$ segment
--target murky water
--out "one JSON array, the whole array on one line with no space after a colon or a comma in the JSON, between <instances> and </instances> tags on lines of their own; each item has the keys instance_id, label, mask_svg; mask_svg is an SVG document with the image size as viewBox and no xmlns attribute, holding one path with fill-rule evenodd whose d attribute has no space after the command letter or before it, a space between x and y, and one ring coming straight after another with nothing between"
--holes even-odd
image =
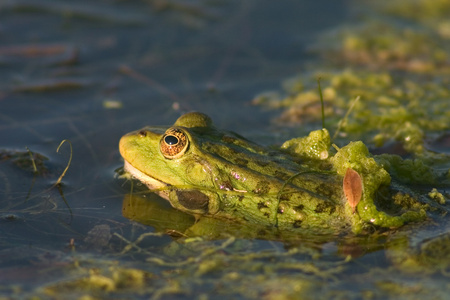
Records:
<instances>
[{"instance_id":1,"label":"murky water","mask_svg":"<svg viewBox=\"0 0 450 300\"><path fill-rule=\"evenodd\" d=\"M75 299L89 294L99 298L185 299L198 298L251 298L284 299L311 296L375 299L392 295L410 299L433 294L438 299L444 299L448 290L448 259L437 272L433 263L419 257L430 248L422 242L431 237L448 235L448 222L427 225L393 237L383 234L372 237L356 237L342 241L327 237L301 237L291 244L273 240L229 239L215 241L195 240L179 245L175 235L160 235L155 229L165 229L162 219L145 226L122 216L122 205L130 186L114 176L122 164L117 145L122 134L149 124L171 124L183 112L194 110L205 112L213 118L218 127L234 130L262 144L278 141L285 130L270 124L278 112L251 105L252 99L262 92L279 89L285 79L302 72L310 72L322 60L310 49L321 34L357 16L358 6L345 1L91 1L11 0L0 4L0 166L0 296L24 298L30 297ZM193 220L172 210L160 199L149 196L157 207L151 207L181 227ZM428 280L415 271L423 264L433 266L428 269L433 279ZM70 159L72 151L72 160L61 185L54 186ZM445 243L432 249L445 256L449 253ZM35 173L29 158L33 153L37 168ZM412 231L417 237L417 244L407 238ZM401 255L406 249L414 255L408 258ZM70 140L65 143L56 151L62 140Z\"/></svg>"}]
</instances>

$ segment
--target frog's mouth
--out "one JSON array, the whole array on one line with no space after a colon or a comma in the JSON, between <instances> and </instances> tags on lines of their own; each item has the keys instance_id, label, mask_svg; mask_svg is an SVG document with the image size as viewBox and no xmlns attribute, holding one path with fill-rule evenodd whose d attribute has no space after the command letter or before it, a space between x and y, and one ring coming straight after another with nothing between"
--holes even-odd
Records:
<instances>
[{"instance_id":1,"label":"frog's mouth","mask_svg":"<svg viewBox=\"0 0 450 300\"><path fill-rule=\"evenodd\" d=\"M135 178L146 185L151 190L153 190L163 198L167 199L169 198L168 191L163 189L168 185L144 173L133 166L126 160L124 160L124 170L129 173Z\"/></svg>"}]
</instances>

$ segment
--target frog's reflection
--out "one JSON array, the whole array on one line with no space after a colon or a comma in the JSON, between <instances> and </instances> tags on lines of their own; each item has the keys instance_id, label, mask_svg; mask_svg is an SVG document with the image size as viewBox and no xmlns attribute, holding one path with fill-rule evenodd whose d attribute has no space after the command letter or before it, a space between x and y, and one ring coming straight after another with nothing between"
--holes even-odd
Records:
<instances>
[{"instance_id":1,"label":"frog's reflection","mask_svg":"<svg viewBox=\"0 0 450 300\"><path fill-rule=\"evenodd\" d=\"M287 247L301 244L304 245L308 244L316 248L320 248L322 244L332 242L341 238L341 235L327 234L317 234L317 232L303 229L289 230L280 230L275 226L241 223L233 221L204 216L196 218L193 216L175 209L165 200L153 193L147 193L145 194L129 194L124 196L122 211L123 216L133 221L153 227L155 231L165 233L175 238L181 238L198 237L211 240L227 238L231 236L244 239L258 239L282 242Z\"/></svg>"},{"instance_id":2,"label":"frog's reflection","mask_svg":"<svg viewBox=\"0 0 450 300\"><path fill-rule=\"evenodd\" d=\"M125 218L153 227L156 231L161 232L169 233L173 232L174 234L178 233L183 234L191 226L195 223L195 219L193 216L172 208L168 202L153 193L148 193L144 195L132 194L126 194L123 200L122 213Z\"/></svg>"}]
</instances>

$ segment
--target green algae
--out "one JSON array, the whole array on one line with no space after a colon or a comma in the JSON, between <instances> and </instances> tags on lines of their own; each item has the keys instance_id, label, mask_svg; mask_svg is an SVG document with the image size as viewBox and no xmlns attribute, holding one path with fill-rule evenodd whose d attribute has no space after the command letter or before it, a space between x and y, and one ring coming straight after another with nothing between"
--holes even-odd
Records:
<instances>
[{"instance_id":1,"label":"green algae","mask_svg":"<svg viewBox=\"0 0 450 300\"><path fill-rule=\"evenodd\" d=\"M364 236L345 236L336 240L318 241L314 238L303 237L294 243L284 245L277 242L263 242L256 239L239 239L232 237L212 241L201 238L183 238L169 242L162 235L151 237L164 241L165 246L156 248L151 244L145 243L118 256L105 253L96 256L86 255L74 248L70 256L70 263L58 268L65 274L64 279L43 286L34 292L36 299L61 298L72 299L138 298L147 299L188 298L202 299L210 297L260 299L337 298L363 299L384 298L394 295L411 295L411 286L419 284L422 288L419 295L434 295L436 299L446 299L439 296L448 286L448 278L430 277L420 275L447 274L450 265L448 261L448 234L435 234L433 238L420 239L413 244L411 238L418 234L412 227L398 234L375 234ZM393 265L388 268L380 264L379 257L358 260L358 257L373 254L385 248L388 261ZM121 247L126 248L150 237L147 232ZM142 254L147 260L142 264ZM355 287L348 290L348 284Z\"/></svg>"},{"instance_id":2,"label":"green algae","mask_svg":"<svg viewBox=\"0 0 450 300\"><path fill-rule=\"evenodd\" d=\"M360 96L360 100L354 106L353 110L341 127L342 134L346 137L350 135L353 139L362 139L370 145L379 147L390 141L400 141L408 152L420 154L424 152L424 141L426 137L425 132L435 132L450 129L450 100L450 92L447 82L439 81L422 83L413 79L399 79L386 72L373 72L369 73L347 69L340 72L321 73L324 98L329 108L327 112L327 123L329 127L337 128L339 120L343 117L353 99ZM318 103L318 96L315 90L315 75L299 79L309 88L281 99L273 99L258 103L268 107L286 109L278 119L279 124L303 124L306 114L308 119L320 120L321 114L318 107L314 110L309 109L314 103Z\"/></svg>"},{"instance_id":3,"label":"green algae","mask_svg":"<svg viewBox=\"0 0 450 300\"><path fill-rule=\"evenodd\" d=\"M316 81L320 76L326 108L326 120L328 129L336 128L353 100L360 95L360 100L356 103L352 112L342 125L339 136L347 140L362 139L369 147L380 147L390 141L400 142L408 153L417 155L426 152L424 142L428 135L450 129L450 82L448 78L450 71L450 50L448 41L450 34L448 15L450 4L448 0L418 0L404 1L386 1L368 2L360 21L334 29L328 34L324 34L314 49L327 61L317 70L286 80L283 84L284 95L280 92L265 93L262 97L257 97L253 103L273 109L282 108L283 112L276 120L279 124L292 126L312 121L317 123L321 118L319 98ZM398 19L408 20L400 23Z\"/></svg>"},{"instance_id":4,"label":"green algae","mask_svg":"<svg viewBox=\"0 0 450 300\"><path fill-rule=\"evenodd\" d=\"M445 40L432 31L425 29L416 29L397 27L388 22L370 21L362 25L349 29L342 29L337 35L333 37L335 46L327 48L324 52L325 57L340 64L344 61L355 66L361 66L368 67L375 70L399 70L420 73L440 72L449 73L449 58L445 48ZM332 42L327 39L327 43Z\"/></svg>"},{"instance_id":5,"label":"green algae","mask_svg":"<svg viewBox=\"0 0 450 300\"><path fill-rule=\"evenodd\" d=\"M324 36L318 45L317 50L328 59L340 66L345 65L362 66L370 71L377 70L399 70L417 73L426 73L434 76L448 74L450 70L450 63L448 39L450 39L450 22L448 18L450 7L450 2L446 0L415 0L405 1L399 0L383 1L365 1L366 6L361 21L343 26Z\"/></svg>"},{"instance_id":6,"label":"green algae","mask_svg":"<svg viewBox=\"0 0 450 300\"><path fill-rule=\"evenodd\" d=\"M441 193L435 188L433 188L428 194L428 196L432 199L433 199L438 203L442 205L444 205L448 202L447 201L444 195Z\"/></svg>"},{"instance_id":7,"label":"green algae","mask_svg":"<svg viewBox=\"0 0 450 300\"><path fill-rule=\"evenodd\" d=\"M331 159L339 175L343 176L347 168L351 168L358 172L363 179L363 197L358 207L358 216L352 216L353 232L360 232L368 223L387 228L396 228L410 222L425 220L430 209L447 210L441 207L437 208L429 200L445 205L442 194L430 193L426 199L410 190L411 185L445 186L450 183L442 166L447 165L450 160L449 155L433 153L426 148L425 143L428 133L440 132L449 129L450 92L443 82L419 83L409 79L398 80L386 71L382 73L345 70L341 72L321 74L325 100L333 105L334 113L342 117L351 99L360 96L361 100L355 103L352 113L343 122L331 115L327 124L333 123L343 131L339 139L340 143L344 143L350 139L361 139L366 142L352 142L339 150ZM313 78L309 77L307 84L289 83L296 86L288 90L295 92L283 99L268 99L264 104L270 107L287 108L278 121L282 123L299 123L303 121L303 114L308 114L311 118L311 110L305 109L318 100L318 95L314 95ZM303 157L317 159L330 142L328 134L323 144L316 138L321 131L314 131L308 137L292 139L281 146L292 155L296 153ZM400 143L405 151L414 155L413 159L404 159L397 155L384 154L371 157L365 143L374 149L392 141ZM378 195L381 188L391 186L399 190L396 194L387 196L389 200L379 200L387 197ZM316 108L314 116L319 119L322 113ZM395 177L395 182L391 185L391 176ZM305 89L305 85L312 88Z\"/></svg>"},{"instance_id":8,"label":"green algae","mask_svg":"<svg viewBox=\"0 0 450 300\"><path fill-rule=\"evenodd\" d=\"M86 268L75 265L71 272L74 279L63 280L59 282L43 287L40 292L46 297L60 298L64 295L70 294L72 297L76 295L81 299L85 299L82 297L91 297L86 299L95 299L103 298L113 293L130 297L137 289L142 291L136 294L141 294L143 290L147 290L150 282L154 275L151 273L135 268L126 268L119 265L103 266L101 262L97 267Z\"/></svg>"},{"instance_id":9,"label":"green algae","mask_svg":"<svg viewBox=\"0 0 450 300\"><path fill-rule=\"evenodd\" d=\"M346 215L351 219L353 233L361 233L369 224L386 228L397 228L409 222L415 222L423 220L427 217L426 212L428 207L420 202L407 190L403 191L399 186L396 194L390 195L384 195L385 201L377 201L379 192L382 188L391 186L391 176L386 169L395 169L395 175L401 177L402 171L417 182L426 178L430 184L435 183L435 176L431 176L432 170L421 161L403 160L397 156L384 155L382 159L371 155L363 142L351 142L344 147L337 149L337 153L329 159L335 172L343 178L348 168L356 171L362 179L363 192L362 198L357 207L358 214L354 214L349 211L349 204L347 203ZM284 143L281 148L293 155L297 155L305 159L324 160L328 158L330 143L330 137L327 130L323 129L311 132L307 137L293 139ZM410 171L413 166L418 166L422 168L416 168L414 173ZM389 211L394 212L389 215Z\"/></svg>"},{"instance_id":10,"label":"green algae","mask_svg":"<svg viewBox=\"0 0 450 300\"><path fill-rule=\"evenodd\" d=\"M287 141L282 144L281 149L292 155L296 156L300 156L307 159L319 160L323 160L329 157L329 153L328 152L330 148L331 144L331 139L329 134L326 129L321 129L323 130L311 131L307 137L301 137L292 139Z\"/></svg>"},{"instance_id":11,"label":"green algae","mask_svg":"<svg viewBox=\"0 0 450 300\"><path fill-rule=\"evenodd\" d=\"M404 5L404 1L398 0L392 1L379 1L375 6L377 9L390 15L410 21L413 21L423 25L433 30L443 38L448 40L450 37L450 23L448 17L450 14L450 1L446 0L419 0L409 1L408 5Z\"/></svg>"},{"instance_id":12,"label":"green algae","mask_svg":"<svg viewBox=\"0 0 450 300\"><path fill-rule=\"evenodd\" d=\"M14 165L23 170L32 172L37 175L42 175L40 176L48 175L50 171L46 164L49 159L45 156L39 153L33 152L29 150L27 151L20 151L12 150L0 149L0 162L7 161L11 161Z\"/></svg>"},{"instance_id":13,"label":"green algae","mask_svg":"<svg viewBox=\"0 0 450 300\"><path fill-rule=\"evenodd\" d=\"M429 166L424 160L420 159L403 159L397 155L384 154L376 156L376 160L391 174L400 181L405 184L419 184L430 185L434 184L439 181L439 176L434 169Z\"/></svg>"},{"instance_id":14,"label":"green algae","mask_svg":"<svg viewBox=\"0 0 450 300\"><path fill-rule=\"evenodd\" d=\"M396 228L410 222L415 222L423 220L427 217L425 206L411 196L410 194L398 192L385 202L376 201L378 192L383 186L388 187L391 182L391 178L389 174L370 154L366 146L361 142L351 142L350 144L340 149L332 159L334 168L336 169L337 173L343 176L348 168L355 170L361 176L363 183L363 189L362 198L357 207L358 214L353 216L352 230L357 233L361 232L363 228L370 224L386 228ZM398 206L395 216L388 213L392 201Z\"/></svg>"}]
</instances>

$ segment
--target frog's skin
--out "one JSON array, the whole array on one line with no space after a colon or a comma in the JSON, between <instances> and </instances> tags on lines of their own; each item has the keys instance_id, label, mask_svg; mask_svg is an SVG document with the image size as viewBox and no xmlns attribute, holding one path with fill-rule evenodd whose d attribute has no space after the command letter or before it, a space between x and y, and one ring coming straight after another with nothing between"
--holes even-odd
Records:
<instances>
[{"instance_id":1,"label":"frog's skin","mask_svg":"<svg viewBox=\"0 0 450 300\"><path fill-rule=\"evenodd\" d=\"M170 127L147 127L123 136L120 141L120 152L125 161L124 169L134 177L147 185L150 189L169 201L173 207L196 216L209 216L240 222L250 222L260 225L275 226L282 229L304 228L338 232L350 228L358 232L368 223L383 227L399 227L405 222L423 219L425 212L419 207L399 207L393 216L380 210L374 203L375 194L380 186L390 184L389 174L370 157L365 146L361 142L353 143L339 150L333 157L330 153L330 137L325 129L312 132L309 137L290 140L282 146L283 151L269 150L257 145L234 133L219 130L214 127L210 118L202 113L193 112L183 115ZM353 213L343 196L342 181L347 168L352 168L360 174L363 180L363 197L357 208L357 213Z\"/></svg>"}]
</instances>

